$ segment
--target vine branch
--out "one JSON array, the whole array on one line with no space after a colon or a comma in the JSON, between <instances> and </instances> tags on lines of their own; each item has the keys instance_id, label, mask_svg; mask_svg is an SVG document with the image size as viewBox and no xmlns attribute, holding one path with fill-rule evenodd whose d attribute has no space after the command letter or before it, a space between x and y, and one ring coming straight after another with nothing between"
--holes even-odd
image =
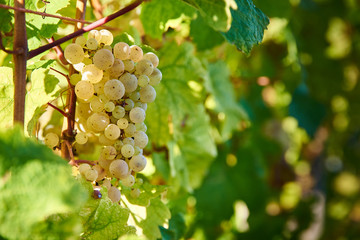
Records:
<instances>
[{"instance_id":1,"label":"vine branch","mask_svg":"<svg viewBox=\"0 0 360 240\"><path fill-rule=\"evenodd\" d=\"M59 19L68 21L73 22L79 22L87 24L91 24L92 23L87 21L75 19L67 17L65 17L57 15L49 14L44 12L40 12L27 9L19 7L14 7L2 4L0 4L0 8L14 10L20 12L26 13L30 13L43 16L44 17L58 18Z\"/></svg>"},{"instance_id":2,"label":"vine branch","mask_svg":"<svg viewBox=\"0 0 360 240\"><path fill-rule=\"evenodd\" d=\"M101 19L87 26L82 28L75 32L57 40L53 42L33 50L29 52L28 57L28 59L30 59L54 47L83 34L84 33L92 30L103 25L112 20L132 10L141 4L144 0L136 0L136 1L115 13Z\"/></svg>"}]
</instances>

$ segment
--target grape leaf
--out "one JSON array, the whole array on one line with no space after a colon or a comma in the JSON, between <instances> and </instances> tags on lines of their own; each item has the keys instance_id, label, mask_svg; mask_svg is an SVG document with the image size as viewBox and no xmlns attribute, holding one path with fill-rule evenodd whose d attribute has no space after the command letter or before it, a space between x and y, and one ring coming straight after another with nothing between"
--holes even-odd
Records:
<instances>
[{"instance_id":1,"label":"grape leaf","mask_svg":"<svg viewBox=\"0 0 360 240\"><path fill-rule=\"evenodd\" d=\"M12 15L13 15L10 11L6 9L0 8L0 23L1 21L0 28L1 32L7 32L11 31L12 27L11 23ZM0 0L0 4L8 5L7 1L3 0Z\"/></svg>"},{"instance_id":2,"label":"grape leaf","mask_svg":"<svg viewBox=\"0 0 360 240\"><path fill-rule=\"evenodd\" d=\"M224 33L223 34L230 43L235 44L238 49L248 54L251 50L254 45L258 44L262 41L263 37L264 31L269 23L268 17L260 10L255 6L251 0L235 0L237 5L237 10L231 9L232 18L233 18L230 30Z\"/></svg>"},{"instance_id":3,"label":"grape leaf","mask_svg":"<svg viewBox=\"0 0 360 240\"><path fill-rule=\"evenodd\" d=\"M125 194L128 201L132 204L143 206L149 206L150 204L151 199L158 197L162 193L167 190L167 186L161 185L153 185L147 182L144 182L139 188L141 192L140 196L136 198L131 197L130 192L131 192L131 188L127 187L122 187L122 194Z\"/></svg>"},{"instance_id":4,"label":"grape leaf","mask_svg":"<svg viewBox=\"0 0 360 240\"><path fill-rule=\"evenodd\" d=\"M208 49L210 49L220 44L225 40L223 36L208 25L206 23L202 17L198 16L196 19L191 22L190 29L190 34L193 40L197 47L197 50L202 51Z\"/></svg>"},{"instance_id":5,"label":"grape leaf","mask_svg":"<svg viewBox=\"0 0 360 240\"><path fill-rule=\"evenodd\" d=\"M202 96L189 87L189 82L199 82L207 74L205 70L198 59L193 56L194 47L187 42L178 47L175 43L171 43L163 47L159 54L159 58L161 59L160 68L163 74L163 81L156 87L157 93L157 98L153 104L149 105L147 112L148 117L151 121L147 120L149 136L155 144L168 146L170 159L170 175L175 184L174 188L183 187L189 189L196 186L202 179L204 172L202 169L191 166L194 162L204 167L210 164L216 154L216 148L209 131L210 127L209 120L202 103ZM200 162L196 159L202 159Z\"/></svg>"},{"instance_id":6,"label":"grape leaf","mask_svg":"<svg viewBox=\"0 0 360 240\"><path fill-rule=\"evenodd\" d=\"M0 85L0 125L1 129L5 129L11 126L12 124L13 117L14 91L13 78L12 69L8 67L0 67L0 80L1 78Z\"/></svg>"},{"instance_id":7,"label":"grape leaf","mask_svg":"<svg viewBox=\"0 0 360 240\"><path fill-rule=\"evenodd\" d=\"M207 23L209 25L218 31L225 31L229 30L231 22L231 17L230 8L236 6L234 0L182 0L185 2L196 8Z\"/></svg>"},{"instance_id":8,"label":"grape leaf","mask_svg":"<svg viewBox=\"0 0 360 240\"><path fill-rule=\"evenodd\" d=\"M158 198L151 199L150 206L147 207L146 212L146 219L139 222L139 226L143 229L143 234L150 240L152 240L157 239L161 237L159 226L162 226L166 221L166 220L170 219L171 215L170 211L166 206L161 200L158 196Z\"/></svg>"},{"instance_id":9,"label":"grape leaf","mask_svg":"<svg viewBox=\"0 0 360 240\"><path fill-rule=\"evenodd\" d=\"M34 130L36 126L38 120L42 114L46 111L47 105L47 104L40 106L36 108L32 117L28 123L27 128L28 135L32 137L34 136Z\"/></svg>"},{"instance_id":10,"label":"grape leaf","mask_svg":"<svg viewBox=\"0 0 360 240\"><path fill-rule=\"evenodd\" d=\"M71 167L62 159L45 146L41 145L30 139L24 138L23 131L20 127L16 127L0 134L0 174L2 177L5 171L11 172L0 187L1 192L0 199L0 234L5 237L11 239L30 239L33 227L44 221L45 218L51 215L61 213L70 213L74 211L78 211L87 198L87 194L72 176L71 171Z\"/></svg>"},{"instance_id":11,"label":"grape leaf","mask_svg":"<svg viewBox=\"0 0 360 240\"><path fill-rule=\"evenodd\" d=\"M140 18L142 22L145 32L152 37L157 38L161 38L163 32L167 32L169 20L174 20L176 19L179 24L184 18L193 16L195 12L195 9L179 0L174 0L170 1L166 0L154 0L144 4L141 13ZM151 18L148 17L151 16Z\"/></svg>"},{"instance_id":12,"label":"grape leaf","mask_svg":"<svg viewBox=\"0 0 360 240\"><path fill-rule=\"evenodd\" d=\"M245 112L236 101L233 85L230 81L230 74L225 62L221 61L217 61L219 62L209 64L209 78L206 78L205 86L207 90L211 95L215 103L214 110L217 113L224 113L224 119L220 124L220 129L223 140L225 140L231 137L231 133L237 128L239 121L248 118Z\"/></svg>"},{"instance_id":13,"label":"grape leaf","mask_svg":"<svg viewBox=\"0 0 360 240\"><path fill-rule=\"evenodd\" d=\"M127 223L129 216L129 210L120 206L119 204L113 202L107 197L107 193L102 188L102 197L99 201L99 199L90 198L89 200L82 210L81 209L80 215L83 219L85 229L84 230L84 234L82 235L82 239L95 239L93 240L102 239L116 239L125 234L134 234L136 229L132 226L128 226Z\"/></svg>"}]
</instances>

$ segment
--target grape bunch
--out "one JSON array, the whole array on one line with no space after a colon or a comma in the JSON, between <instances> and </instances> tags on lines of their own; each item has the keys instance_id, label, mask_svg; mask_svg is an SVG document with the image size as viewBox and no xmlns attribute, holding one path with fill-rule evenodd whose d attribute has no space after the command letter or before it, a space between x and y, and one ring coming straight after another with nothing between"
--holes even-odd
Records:
<instances>
[{"instance_id":1,"label":"grape bunch","mask_svg":"<svg viewBox=\"0 0 360 240\"><path fill-rule=\"evenodd\" d=\"M77 38L75 42L70 44L65 48L64 55L66 59L78 72L70 76L70 81L75 87L75 93L77 97L76 120L78 124L75 142L80 145L88 143L89 138L95 139L102 147L99 159L92 165L85 163L79 165L78 172L95 186L107 187L109 198L114 202L120 202L121 193L117 184L120 180L122 186L133 187L136 181L141 183L142 179L136 179L136 174L144 169L147 163L146 157L142 153L148 142L148 137L146 133L147 127L144 122L146 115L147 104L153 102L157 96L154 86L158 85L162 78L162 74L158 68L159 60L157 56L151 52L144 54L142 49L136 45L131 46L123 42L116 43L112 48L113 36L108 30L91 30L87 39L83 36ZM45 136L45 143L51 147L55 147L58 142L53 136ZM137 197L140 193L139 188L132 188L131 193L132 197Z\"/></svg>"}]
</instances>

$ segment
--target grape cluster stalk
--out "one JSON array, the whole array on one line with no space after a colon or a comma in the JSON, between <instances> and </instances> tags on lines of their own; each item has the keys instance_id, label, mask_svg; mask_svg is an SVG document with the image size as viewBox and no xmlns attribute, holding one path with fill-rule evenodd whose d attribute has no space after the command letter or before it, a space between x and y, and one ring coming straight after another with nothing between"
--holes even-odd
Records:
<instances>
[{"instance_id":1,"label":"grape cluster stalk","mask_svg":"<svg viewBox=\"0 0 360 240\"><path fill-rule=\"evenodd\" d=\"M91 30L87 37L81 36L76 39L75 43L71 43L65 48L64 55L66 59L78 72L70 76L70 83L75 86L75 93L77 97L76 117L77 127L77 132L74 143L82 145L95 138L102 148L99 158L93 165L84 162L78 166L78 172L87 180L93 183L94 188L107 187L108 197L114 202L119 202L121 198L120 186L131 187L131 196L135 198L139 196L141 192L137 186L143 182L141 178L136 179L136 174L144 169L147 163L147 158L142 154L149 140L146 133L147 127L144 122L146 115L147 104L153 102L157 96L154 86L158 85L162 78L162 73L157 67L159 63L158 57L152 52L144 53L142 49L136 45L130 46L126 43L120 42L111 47L113 36L108 30ZM45 144L52 148L57 146L61 140L55 133L48 133L44 140Z\"/></svg>"}]
</instances>

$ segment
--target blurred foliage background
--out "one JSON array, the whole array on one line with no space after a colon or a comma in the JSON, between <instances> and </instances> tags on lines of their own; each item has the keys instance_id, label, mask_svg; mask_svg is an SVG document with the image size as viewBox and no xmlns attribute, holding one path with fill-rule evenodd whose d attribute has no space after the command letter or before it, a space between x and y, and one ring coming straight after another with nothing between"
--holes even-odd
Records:
<instances>
[{"instance_id":1,"label":"blurred foliage background","mask_svg":"<svg viewBox=\"0 0 360 240\"><path fill-rule=\"evenodd\" d=\"M245 54L226 42L223 34L206 24L206 20L193 8L181 1L152 0L138 9L108 24L114 32L120 33L116 39L150 46L157 50L161 63L159 67L163 73L163 81L157 88L157 101L149 107L147 115L148 134L152 142L148 148L149 164L144 175L154 184L169 185L165 203L172 213L166 227L160 227L162 239L252 239L353 240L360 239L360 184L359 180L360 160L360 2L356 0L282 0L264 1L254 0L254 4L271 19L261 45L254 47L250 54ZM92 1L87 10L87 20L93 20L109 14L126 5L130 1ZM97 153L92 146L78 147L83 156L96 159ZM56 38L71 33L72 25L62 23L55 34ZM70 1L70 5L60 11L66 16L75 16L75 1ZM59 115L54 113L47 125L60 129ZM0 59L3 66L12 66L11 57L1 52ZM36 48L42 41L29 37L29 48ZM49 60L57 57L51 52L41 58ZM51 62L56 69L67 70L57 62ZM61 86L66 86L65 80L59 77ZM11 46L11 41L5 41L5 45ZM159 224L165 219L155 219Z\"/></svg>"}]
</instances>

